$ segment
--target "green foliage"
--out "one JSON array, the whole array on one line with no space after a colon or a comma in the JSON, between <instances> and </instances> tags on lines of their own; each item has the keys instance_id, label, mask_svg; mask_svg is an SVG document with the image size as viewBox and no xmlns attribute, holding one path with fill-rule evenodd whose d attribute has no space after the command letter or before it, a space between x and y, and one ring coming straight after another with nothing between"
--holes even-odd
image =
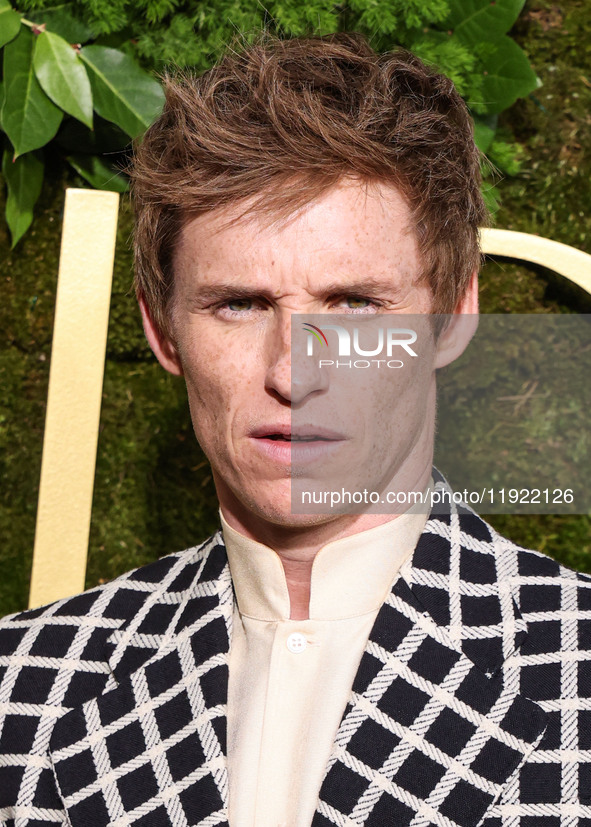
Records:
<instances>
[{"instance_id":1,"label":"green foliage","mask_svg":"<svg viewBox=\"0 0 591 827\"><path fill-rule=\"evenodd\" d=\"M536 76L529 64L527 57L518 45L504 34L491 45L495 46L481 59L484 70L482 82L482 90L483 102L473 107L476 112L499 113L508 108L520 97L524 97L538 86Z\"/></svg>"},{"instance_id":2,"label":"green foliage","mask_svg":"<svg viewBox=\"0 0 591 827\"><path fill-rule=\"evenodd\" d=\"M483 152L493 145L496 123L493 117L536 88L537 79L524 52L507 34L521 11L524 0L347 0L335 5L333 0L266 0L208 0L83 0L55 5L55 0L22 0L18 12L5 0L0 0L0 47L4 47L4 101L0 115L7 149L18 156L52 143L67 152L63 156L91 185L124 190L126 180L108 146L123 132L128 138L115 152L140 135L159 112L163 98L160 85L151 73L173 65L203 71L219 56L227 44L237 39L248 42L263 28L284 37L355 30L365 33L379 52L402 45L450 76L474 113L476 141ZM508 157L518 149L507 141L496 151L507 174L517 167ZM78 132L79 146L71 145L72 119L85 125L86 133ZM110 126L93 133L97 116Z\"/></svg>"},{"instance_id":3,"label":"green foliage","mask_svg":"<svg viewBox=\"0 0 591 827\"><path fill-rule=\"evenodd\" d=\"M127 191L127 183L124 177L115 173L112 168L107 164L98 156L80 153L67 156L67 161L76 171L83 178L94 188L99 189L119 192L121 193Z\"/></svg>"},{"instance_id":4,"label":"green foliage","mask_svg":"<svg viewBox=\"0 0 591 827\"><path fill-rule=\"evenodd\" d=\"M133 139L143 133L162 108L164 96L161 88L150 76L141 69L133 59L123 52L103 46L91 45L82 48L79 53L89 72L95 109L103 118L116 124Z\"/></svg>"},{"instance_id":5,"label":"green foliage","mask_svg":"<svg viewBox=\"0 0 591 827\"><path fill-rule=\"evenodd\" d=\"M97 34L94 30L77 18L73 16L73 4L68 3L55 6L51 6L35 13L35 20L37 24L46 26L52 32L58 35L71 44L83 44L92 39L96 38Z\"/></svg>"},{"instance_id":6,"label":"green foliage","mask_svg":"<svg viewBox=\"0 0 591 827\"><path fill-rule=\"evenodd\" d=\"M488 0L449 0L449 12L446 22L460 38L472 43L484 42L505 34L511 27L522 10L525 0L498 0L492 3Z\"/></svg>"},{"instance_id":7,"label":"green foliage","mask_svg":"<svg viewBox=\"0 0 591 827\"><path fill-rule=\"evenodd\" d=\"M482 101L482 72L478 72L478 57L472 49L453 35L437 31L427 31L409 44L409 48L425 62L437 66L445 66L445 73L454 83L458 91L463 97L472 101Z\"/></svg>"},{"instance_id":8,"label":"green foliage","mask_svg":"<svg viewBox=\"0 0 591 827\"><path fill-rule=\"evenodd\" d=\"M5 150L3 154L2 171L7 187L6 214L6 220L12 235L14 246L30 226L33 216L33 208L40 194L43 180L44 165L37 157L35 153L30 152L14 159L9 151Z\"/></svg>"},{"instance_id":9,"label":"green foliage","mask_svg":"<svg viewBox=\"0 0 591 827\"><path fill-rule=\"evenodd\" d=\"M494 139L497 127L497 116L484 117L480 116L474 116L474 132L475 142L483 153L487 153Z\"/></svg>"},{"instance_id":10,"label":"green foliage","mask_svg":"<svg viewBox=\"0 0 591 827\"><path fill-rule=\"evenodd\" d=\"M20 15L12 9L8 0L0 0L0 47L11 41L18 34L20 27Z\"/></svg>"},{"instance_id":11,"label":"green foliage","mask_svg":"<svg viewBox=\"0 0 591 827\"><path fill-rule=\"evenodd\" d=\"M249 42L263 27L284 37L352 30L365 32L379 51L403 45L450 76L474 112L476 141L483 152L493 147L497 114L536 87L536 78L523 51L506 34L521 11L523 0L353 0L335 6L332 0L272 0L264 5L257 0L218 0L209 4L192 0L83 0L55 5L53 0L22 0L21 11L12 9L8 0L0 0L0 47L4 46L3 99L0 119L5 136L5 148L17 157L51 143L65 150L64 158L92 186L123 191L127 182L111 153L123 150L131 138L139 137L161 109L163 97L159 83L145 70L160 70L170 65L205 70L236 36ZM516 167L510 156L518 149L506 142L497 146L495 162L510 174ZM13 213L10 228L28 226L30 209L28 202L22 222ZM491 205L496 204L490 179L486 186ZM84 125L85 131L74 130L72 118ZM93 131L93 121L102 124Z\"/></svg>"},{"instance_id":12,"label":"green foliage","mask_svg":"<svg viewBox=\"0 0 591 827\"><path fill-rule=\"evenodd\" d=\"M89 80L86 72L76 53L62 37L50 31L43 31L38 36L34 53L33 66L35 75L47 96L60 108L92 129L93 125L93 99Z\"/></svg>"},{"instance_id":13,"label":"green foliage","mask_svg":"<svg viewBox=\"0 0 591 827\"><path fill-rule=\"evenodd\" d=\"M12 9L7 0L0 0L0 44L3 48L2 82L0 86L0 142L3 146L3 175L7 186L6 219L14 246L31 224L34 204L39 195L43 178L43 163L32 153L48 145L65 150L64 159L93 186L121 192L127 190L127 181L115 159L106 158L105 153L122 151L133 138L141 134L160 111L164 94L158 81L142 68L125 48L115 49L95 44L81 48L80 44L96 38L96 31L74 15L74 3L54 6L38 2L34 23ZM84 132L76 132L74 124L79 123Z\"/></svg>"},{"instance_id":14,"label":"green foliage","mask_svg":"<svg viewBox=\"0 0 591 827\"><path fill-rule=\"evenodd\" d=\"M516 153L515 149L516 145L508 140L503 140L503 133L500 129L488 149L488 157L498 170L508 175L512 176L516 175L521 171L522 165L526 155L525 150L518 144Z\"/></svg>"},{"instance_id":15,"label":"green foliage","mask_svg":"<svg viewBox=\"0 0 591 827\"><path fill-rule=\"evenodd\" d=\"M4 80L4 98L1 116L2 126L12 144L15 157L39 148L48 143L55 135L62 119L63 113L45 94L35 75L33 67L33 57L35 45L35 38L27 29L22 28L17 37L4 48L3 74Z\"/></svg>"}]
</instances>

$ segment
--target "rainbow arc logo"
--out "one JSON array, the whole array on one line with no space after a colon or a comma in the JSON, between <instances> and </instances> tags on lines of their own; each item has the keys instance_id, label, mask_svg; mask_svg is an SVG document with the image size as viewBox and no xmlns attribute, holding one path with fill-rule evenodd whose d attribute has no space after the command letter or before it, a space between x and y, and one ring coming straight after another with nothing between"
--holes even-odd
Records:
<instances>
[{"instance_id":1,"label":"rainbow arc logo","mask_svg":"<svg viewBox=\"0 0 591 827\"><path fill-rule=\"evenodd\" d=\"M303 327L305 331L313 335L317 338L321 345L323 344L328 347L328 341L322 329L310 323L304 323Z\"/></svg>"}]
</instances>

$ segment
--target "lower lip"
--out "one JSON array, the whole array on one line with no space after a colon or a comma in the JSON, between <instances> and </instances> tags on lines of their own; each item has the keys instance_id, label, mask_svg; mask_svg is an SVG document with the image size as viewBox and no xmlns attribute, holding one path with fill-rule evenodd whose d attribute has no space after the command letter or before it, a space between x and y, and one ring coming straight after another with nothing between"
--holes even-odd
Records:
<instances>
[{"instance_id":1,"label":"lower lip","mask_svg":"<svg viewBox=\"0 0 591 827\"><path fill-rule=\"evenodd\" d=\"M296 441L276 440L264 438L254 438L253 440L259 451L272 460L284 464L296 464L312 462L327 457L345 444L346 440L317 440L308 442L304 441Z\"/></svg>"}]
</instances>

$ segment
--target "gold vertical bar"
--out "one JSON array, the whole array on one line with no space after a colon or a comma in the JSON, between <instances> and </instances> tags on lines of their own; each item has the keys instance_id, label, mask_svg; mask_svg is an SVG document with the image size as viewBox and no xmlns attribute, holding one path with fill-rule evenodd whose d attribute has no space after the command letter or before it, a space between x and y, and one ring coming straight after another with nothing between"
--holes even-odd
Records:
<instances>
[{"instance_id":1,"label":"gold vertical bar","mask_svg":"<svg viewBox=\"0 0 591 827\"><path fill-rule=\"evenodd\" d=\"M84 587L106 346L119 199L117 193L79 189L67 189L61 247L44 441L29 606L34 607L82 591Z\"/></svg>"}]
</instances>

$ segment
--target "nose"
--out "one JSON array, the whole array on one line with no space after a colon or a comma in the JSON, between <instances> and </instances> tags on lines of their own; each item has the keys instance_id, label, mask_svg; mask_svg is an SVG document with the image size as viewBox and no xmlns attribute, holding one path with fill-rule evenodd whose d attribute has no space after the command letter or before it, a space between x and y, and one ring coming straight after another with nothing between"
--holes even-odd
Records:
<instances>
[{"instance_id":1,"label":"nose","mask_svg":"<svg viewBox=\"0 0 591 827\"><path fill-rule=\"evenodd\" d=\"M272 330L268 331L267 349L268 361L265 384L267 390L279 396L293 406L301 405L310 395L328 390L328 370L322 370L317 356L309 356L307 352L307 334L303 327L305 317L298 314L286 313L278 315Z\"/></svg>"}]
</instances>

